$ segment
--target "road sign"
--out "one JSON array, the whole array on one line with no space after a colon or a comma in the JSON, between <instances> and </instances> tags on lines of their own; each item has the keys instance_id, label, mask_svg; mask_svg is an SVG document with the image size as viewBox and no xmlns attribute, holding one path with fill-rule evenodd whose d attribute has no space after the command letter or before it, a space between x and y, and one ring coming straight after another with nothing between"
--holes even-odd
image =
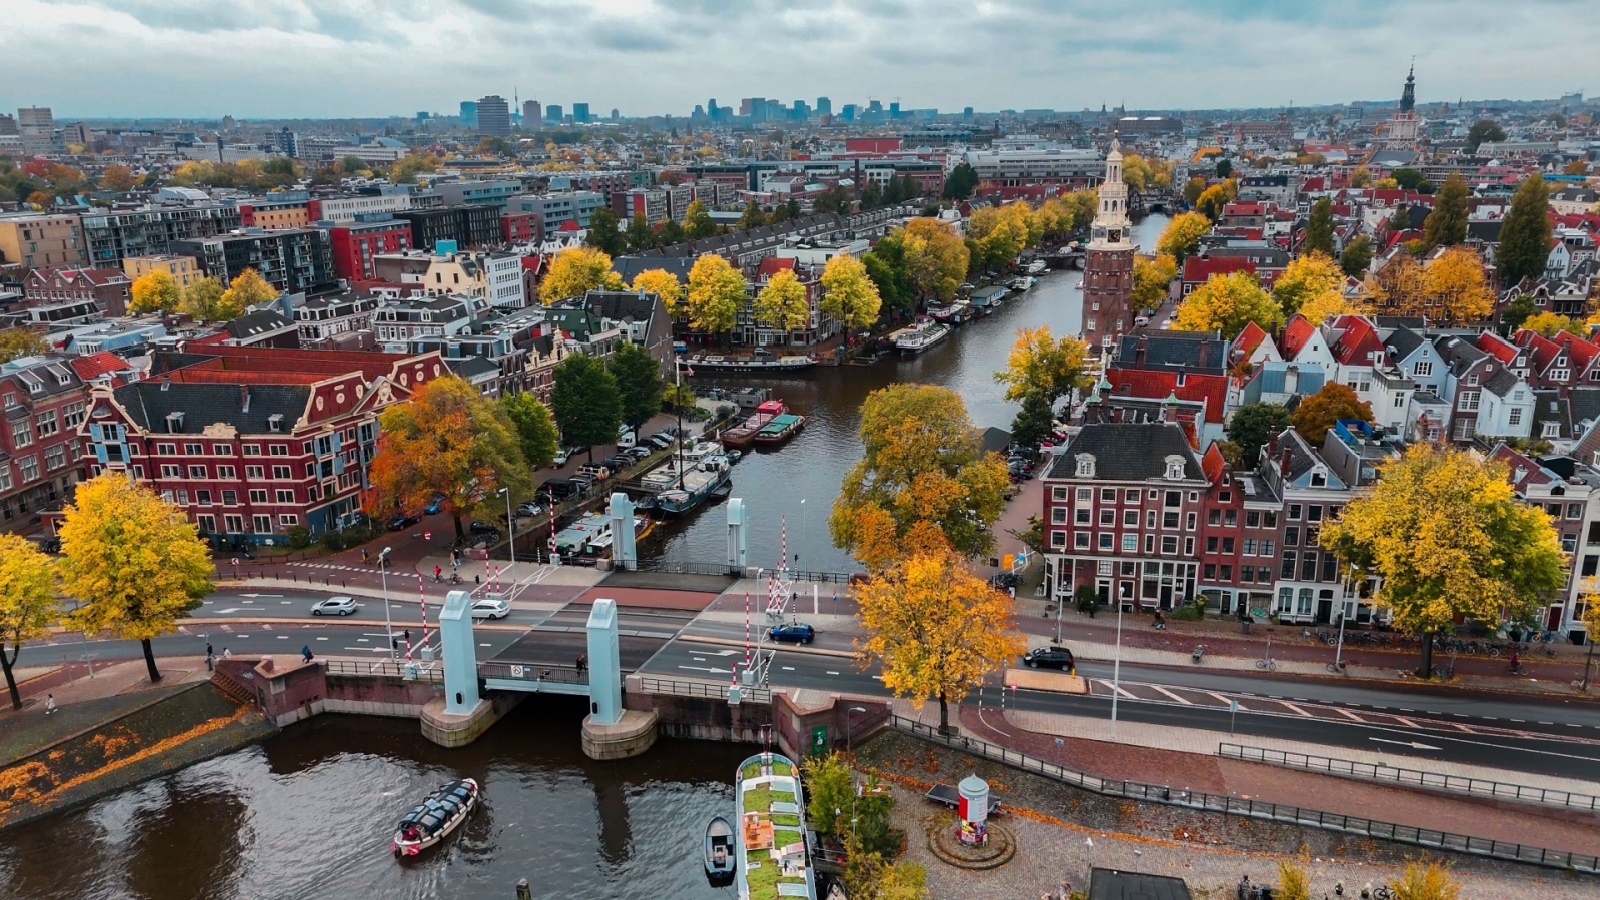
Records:
<instances>
[{"instance_id":1,"label":"road sign","mask_svg":"<svg viewBox=\"0 0 1600 900\"><path fill-rule=\"evenodd\" d=\"M424 540L431 540L431 531L425 531L423 534Z\"/></svg>"},{"instance_id":2,"label":"road sign","mask_svg":"<svg viewBox=\"0 0 1600 900\"><path fill-rule=\"evenodd\" d=\"M232 566L236 567L240 564L238 558L233 558L231 562L232 562Z\"/></svg>"},{"instance_id":3,"label":"road sign","mask_svg":"<svg viewBox=\"0 0 1600 900\"><path fill-rule=\"evenodd\" d=\"M816 726L811 729L811 753L815 755L821 754L827 752L828 730L827 726Z\"/></svg>"},{"instance_id":4,"label":"road sign","mask_svg":"<svg viewBox=\"0 0 1600 900\"><path fill-rule=\"evenodd\" d=\"M512 678L520 678L524 677L524 667L520 665L514 665L510 666Z\"/></svg>"}]
</instances>

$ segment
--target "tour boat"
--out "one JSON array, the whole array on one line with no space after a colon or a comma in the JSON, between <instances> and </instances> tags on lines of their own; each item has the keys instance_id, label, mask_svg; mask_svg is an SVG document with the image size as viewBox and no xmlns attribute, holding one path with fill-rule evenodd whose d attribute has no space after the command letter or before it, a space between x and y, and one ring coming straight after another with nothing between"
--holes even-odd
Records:
<instances>
[{"instance_id":1,"label":"tour boat","mask_svg":"<svg viewBox=\"0 0 1600 900\"><path fill-rule=\"evenodd\" d=\"M781 898L817 899L815 877L806 842L805 803L797 765L786 757L768 752L749 757L736 772L737 854L734 873L740 900L777 900Z\"/></svg>"},{"instance_id":2,"label":"tour boat","mask_svg":"<svg viewBox=\"0 0 1600 900\"><path fill-rule=\"evenodd\" d=\"M732 826L724 816L715 816L707 826L705 842L705 869L709 882L716 887L726 887L732 883L736 865L736 851Z\"/></svg>"},{"instance_id":3,"label":"tour boat","mask_svg":"<svg viewBox=\"0 0 1600 900\"><path fill-rule=\"evenodd\" d=\"M585 514L566 528L557 533L555 539L556 553L562 558L597 558L605 555L615 542L615 536L609 514L597 512ZM648 517L635 515L634 520L635 540L643 539L653 529L654 524Z\"/></svg>"},{"instance_id":4,"label":"tour boat","mask_svg":"<svg viewBox=\"0 0 1600 900\"><path fill-rule=\"evenodd\" d=\"M755 435L753 440L757 445L768 446L775 446L786 442L802 430L806 421L806 417L792 414L785 414L774 418Z\"/></svg>"},{"instance_id":5,"label":"tour boat","mask_svg":"<svg viewBox=\"0 0 1600 900\"><path fill-rule=\"evenodd\" d=\"M919 353L939 342L949 334L950 327L933 319L919 318L912 326L899 332L895 340L895 349L904 354L914 354Z\"/></svg>"},{"instance_id":6,"label":"tour boat","mask_svg":"<svg viewBox=\"0 0 1600 900\"><path fill-rule=\"evenodd\" d=\"M1046 271L1048 264L1046 260L1040 259L1033 259L1027 266L1025 271L1029 275L1036 276Z\"/></svg>"},{"instance_id":7,"label":"tour boat","mask_svg":"<svg viewBox=\"0 0 1600 900\"><path fill-rule=\"evenodd\" d=\"M400 820L392 844L392 853L397 858L413 857L440 842L466 819L477 805L479 798L479 786L472 778L465 778L447 784L431 793L422 803L412 809Z\"/></svg>"},{"instance_id":8,"label":"tour boat","mask_svg":"<svg viewBox=\"0 0 1600 900\"><path fill-rule=\"evenodd\" d=\"M963 315L969 308L968 302L963 299L957 299L948 304L932 304L927 309L927 315L937 321L951 324L961 321Z\"/></svg>"},{"instance_id":9,"label":"tour boat","mask_svg":"<svg viewBox=\"0 0 1600 900\"><path fill-rule=\"evenodd\" d=\"M723 432L720 439L725 447L742 447L748 445L757 433L776 417L787 412L785 404L780 400L771 400L762 403L757 407L755 412L737 425Z\"/></svg>"}]
</instances>

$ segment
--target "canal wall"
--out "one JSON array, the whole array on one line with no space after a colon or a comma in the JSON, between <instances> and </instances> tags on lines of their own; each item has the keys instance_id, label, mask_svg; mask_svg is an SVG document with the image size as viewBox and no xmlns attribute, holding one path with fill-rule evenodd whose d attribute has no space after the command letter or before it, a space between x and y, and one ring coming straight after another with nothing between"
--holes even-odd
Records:
<instances>
[{"instance_id":1,"label":"canal wall","mask_svg":"<svg viewBox=\"0 0 1600 900\"><path fill-rule=\"evenodd\" d=\"M275 727L250 706L202 681L166 689L155 701L122 708L85 724L81 729L6 765L0 772L0 831L93 801L127 787L239 749L278 732ZM63 708L63 715L77 711Z\"/></svg>"}]
</instances>

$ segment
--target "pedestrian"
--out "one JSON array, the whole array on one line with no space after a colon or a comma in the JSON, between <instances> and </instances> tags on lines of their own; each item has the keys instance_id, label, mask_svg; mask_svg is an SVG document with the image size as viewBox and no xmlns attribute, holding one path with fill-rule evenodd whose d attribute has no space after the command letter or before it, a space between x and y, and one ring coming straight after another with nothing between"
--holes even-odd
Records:
<instances>
[{"instance_id":1,"label":"pedestrian","mask_svg":"<svg viewBox=\"0 0 1600 900\"><path fill-rule=\"evenodd\" d=\"M206 667L208 671L213 671L215 658L208 648L205 658Z\"/></svg>"},{"instance_id":2,"label":"pedestrian","mask_svg":"<svg viewBox=\"0 0 1600 900\"><path fill-rule=\"evenodd\" d=\"M436 582L442 582L442 567L437 564L434 568L434 574Z\"/></svg>"},{"instance_id":3,"label":"pedestrian","mask_svg":"<svg viewBox=\"0 0 1600 900\"><path fill-rule=\"evenodd\" d=\"M214 654L212 643L208 642L205 648L206 655L208 658L213 656Z\"/></svg>"},{"instance_id":4,"label":"pedestrian","mask_svg":"<svg viewBox=\"0 0 1600 900\"><path fill-rule=\"evenodd\" d=\"M231 652L228 647L224 647L222 653L222 657L225 659L231 658Z\"/></svg>"},{"instance_id":5,"label":"pedestrian","mask_svg":"<svg viewBox=\"0 0 1600 900\"><path fill-rule=\"evenodd\" d=\"M369 564L369 554L367 548L362 547L360 551L361 559L364 565Z\"/></svg>"},{"instance_id":6,"label":"pedestrian","mask_svg":"<svg viewBox=\"0 0 1600 900\"><path fill-rule=\"evenodd\" d=\"M313 655L308 645L303 645L301 652L303 659L303 663L308 664L312 661Z\"/></svg>"},{"instance_id":7,"label":"pedestrian","mask_svg":"<svg viewBox=\"0 0 1600 900\"><path fill-rule=\"evenodd\" d=\"M51 714L56 711L56 705L52 694L48 693L44 705L45 714Z\"/></svg>"},{"instance_id":8,"label":"pedestrian","mask_svg":"<svg viewBox=\"0 0 1600 900\"><path fill-rule=\"evenodd\" d=\"M575 666L577 673L581 675L586 672L587 666L587 660L585 655L581 654L577 657Z\"/></svg>"}]
</instances>

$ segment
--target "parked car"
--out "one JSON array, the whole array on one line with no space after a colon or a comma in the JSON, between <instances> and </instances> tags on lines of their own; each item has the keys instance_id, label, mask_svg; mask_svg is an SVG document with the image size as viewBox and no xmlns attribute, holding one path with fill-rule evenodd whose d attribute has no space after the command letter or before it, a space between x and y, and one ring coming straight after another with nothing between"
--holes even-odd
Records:
<instances>
[{"instance_id":1,"label":"parked car","mask_svg":"<svg viewBox=\"0 0 1600 900\"><path fill-rule=\"evenodd\" d=\"M627 450L626 454L634 460L641 461L654 454L653 448L636 446Z\"/></svg>"},{"instance_id":2,"label":"parked car","mask_svg":"<svg viewBox=\"0 0 1600 900\"><path fill-rule=\"evenodd\" d=\"M559 448L553 459L553 466L558 467L565 465L568 461L577 451L570 448Z\"/></svg>"},{"instance_id":3,"label":"parked car","mask_svg":"<svg viewBox=\"0 0 1600 900\"><path fill-rule=\"evenodd\" d=\"M1071 651L1066 646L1053 645L1028 651L1022 658L1025 665L1031 668L1047 667L1060 669L1066 672L1071 673L1075 671L1075 660Z\"/></svg>"},{"instance_id":4,"label":"parked car","mask_svg":"<svg viewBox=\"0 0 1600 900\"><path fill-rule=\"evenodd\" d=\"M616 446L620 449L627 449L636 446L637 442L637 436L635 432L631 430L626 430L620 434Z\"/></svg>"},{"instance_id":5,"label":"parked car","mask_svg":"<svg viewBox=\"0 0 1600 900\"><path fill-rule=\"evenodd\" d=\"M357 605L353 597L347 596L335 596L317 602L313 606L310 613L314 616L334 615L347 616L357 612Z\"/></svg>"},{"instance_id":6,"label":"parked car","mask_svg":"<svg viewBox=\"0 0 1600 900\"><path fill-rule=\"evenodd\" d=\"M472 619L501 619L506 617L511 610L509 602L501 598L485 598L477 601L471 607L470 614Z\"/></svg>"},{"instance_id":7,"label":"parked car","mask_svg":"<svg viewBox=\"0 0 1600 900\"><path fill-rule=\"evenodd\" d=\"M553 501L565 500L573 495L576 491L574 486L568 479L553 479L543 483L535 492L535 499L546 497Z\"/></svg>"},{"instance_id":8,"label":"parked car","mask_svg":"<svg viewBox=\"0 0 1600 900\"><path fill-rule=\"evenodd\" d=\"M389 519L387 525L388 530L393 531L399 531L418 523L419 519L415 516L404 513L398 513Z\"/></svg>"},{"instance_id":9,"label":"parked car","mask_svg":"<svg viewBox=\"0 0 1600 900\"><path fill-rule=\"evenodd\" d=\"M516 509L515 514L520 517L531 517L536 518L544 515L546 511L544 506L532 501L521 503Z\"/></svg>"},{"instance_id":10,"label":"parked car","mask_svg":"<svg viewBox=\"0 0 1600 900\"><path fill-rule=\"evenodd\" d=\"M612 474L610 469L603 465L591 464L587 464L579 467L578 474L591 477L596 481L606 481Z\"/></svg>"},{"instance_id":11,"label":"parked car","mask_svg":"<svg viewBox=\"0 0 1600 900\"><path fill-rule=\"evenodd\" d=\"M783 642L809 645L814 640L816 632L812 625L795 622L780 624L769 630L769 638L775 642Z\"/></svg>"},{"instance_id":12,"label":"parked car","mask_svg":"<svg viewBox=\"0 0 1600 900\"><path fill-rule=\"evenodd\" d=\"M500 533L500 527L492 523L479 520L473 520L469 525L469 533L479 535L494 535L498 536Z\"/></svg>"},{"instance_id":13,"label":"parked car","mask_svg":"<svg viewBox=\"0 0 1600 900\"><path fill-rule=\"evenodd\" d=\"M658 450L666 449L674 444L676 440L673 436L662 433L656 433L645 440L645 443Z\"/></svg>"},{"instance_id":14,"label":"parked car","mask_svg":"<svg viewBox=\"0 0 1600 900\"><path fill-rule=\"evenodd\" d=\"M435 494L423 511L426 515L431 515L439 513L442 509L443 504L446 498L443 494Z\"/></svg>"}]
</instances>

